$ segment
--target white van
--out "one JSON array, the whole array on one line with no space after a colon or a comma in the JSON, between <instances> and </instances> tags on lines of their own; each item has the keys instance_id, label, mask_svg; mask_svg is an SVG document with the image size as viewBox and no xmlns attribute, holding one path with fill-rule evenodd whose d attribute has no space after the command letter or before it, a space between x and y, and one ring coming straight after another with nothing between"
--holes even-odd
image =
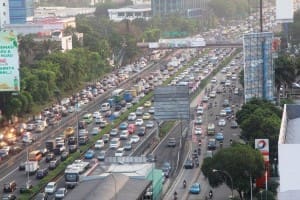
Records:
<instances>
[{"instance_id":1,"label":"white van","mask_svg":"<svg viewBox=\"0 0 300 200\"><path fill-rule=\"evenodd\" d=\"M110 110L110 105L107 101L105 104L104 102L101 106L101 112L105 112Z\"/></svg>"}]
</instances>

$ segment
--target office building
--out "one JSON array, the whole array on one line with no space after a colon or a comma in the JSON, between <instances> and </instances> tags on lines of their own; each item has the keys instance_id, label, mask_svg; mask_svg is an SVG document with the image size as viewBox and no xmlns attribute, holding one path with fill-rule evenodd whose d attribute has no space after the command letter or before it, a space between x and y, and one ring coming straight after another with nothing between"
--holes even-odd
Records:
<instances>
[{"instance_id":1,"label":"office building","mask_svg":"<svg viewBox=\"0 0 300 200\"><path fill-rule=\"evenodd\" d=\"M253 98L259 98L274 101L274 91L275 87L274 78L274 71L273 64L272 49L273 33L269 32L260 32L256 33L252 33L244 34L243 39L244 61L244 97L246 102Z\"/></svg>"},{"instance_id":2,"label":"office building","mask_svg":"<svg viewBox=\"0 0 300 200\"><path fill-rule=\"evenodd\" d=\"M278 159L279 181L279 185L278 200L298 200L300 196L300 175L299 171L300 167L300 161L298 157L300 150L300 105L293 104L295 105L284 105L282 117L279 137L278 144Z\"/></svg>"},{"instance_id":3,"label":"office building","mask_svg":"<svg viewBox=\"0 0 300 200\"><path fill-rule=\"evenodd\" d=\"M131 20L140 19L149 20L151 17L151 8L150 4L135 4L137 5L133 5L121 8L115 9L108 9L108 15L110 19L110 20L114 21L119 22L126 19L127 20Z\"/></svg>"},{"instance_id":4,"label":"office building","mask_svg":"<svg viewBox=\"0 0 300 200\"><path fill-rule=\"evenodd\" d=\"M166 16L170 14L177 13L186 16L190 15L191 16L194 14L201 14L200 10L204 10L207 8L207 4L208 0L171 0L173 1L165 0L151 0L151 5L153 16Z\"/></svg>"},{"instance_id":5,"label":"office building","mask_svg":"<svg viewBox=\"0 0 300 200\"><path fill-rule=\"evenodd\" d=\"M10 23L9 14L9 5L8 0L1 0L0 3L1 1L0 8L0 30L3 29L3 25L5 24L9 24Z\"/></svg>"},{"instance_id":6,"label":"office building","mask_svg":"<svg viewBox=\"0 0 300 200\"><path fill-rule=\"evenodd\" d=\"M10 23L13 24L22 24L26 23L28 17L32 17L34 14L34 5L33 0L9 0L9 5Z\"/></svg>"}]
</instances>

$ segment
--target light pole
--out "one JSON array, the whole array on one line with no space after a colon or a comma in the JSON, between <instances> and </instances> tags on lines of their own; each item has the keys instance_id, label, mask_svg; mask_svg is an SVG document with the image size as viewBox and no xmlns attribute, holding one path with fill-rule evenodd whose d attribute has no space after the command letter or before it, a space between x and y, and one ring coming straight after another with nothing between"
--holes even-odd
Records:
<instances>
[{"instance_id":1,"label":"light pole","mask_svg":"<svg viewBox=\"0 0 300 200\"><path fill-rule=\"evenodd\" d=\"M213 173L218 172L220 172L228 176L231 182L231 198L233 198L233 180L231 176L227 171L223 170L221 170L213 169L212 171Z\"/></svg>"}]
</instances>

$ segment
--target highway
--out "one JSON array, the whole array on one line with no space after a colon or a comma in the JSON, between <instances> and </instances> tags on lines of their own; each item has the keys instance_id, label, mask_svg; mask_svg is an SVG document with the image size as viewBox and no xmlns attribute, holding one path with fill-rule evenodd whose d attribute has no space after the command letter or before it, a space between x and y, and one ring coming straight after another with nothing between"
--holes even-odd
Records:
<instances>
[{"instance_id":1,"label":"highway","mask_svg":"<svg viewBox=\"0 0 300 200\"><path fill-rule=\"evenodd\" d=\"M194 200L205 199L211 189L208 183L202 174L200 168L186 169L185 170L182 166L176 179L170 189L166 194L165 199L172 199L176 190L178 199L189 199ZM204 111L202 128L203 132L201 138L202 143L201 148L201 154L199 158L201 167L203 159L206 155L207 147L207 142L209 138L214 138L214 136L207 136L207 124L211 122L215 123L216 127L216 132L221 131L221 127L218 126L218 120L216 120L216 114L219 114L223 106L222 106L224 99L229 99L231 96L230 104L233 105L242 105L242 96L236 95L229 93L228 87L225 92L221 94L217 94L215 99L210 99L207 103L203 103ZM222 131L224 135L224 140L221 148L219 141L217 144L217 151L221 149L230 146L230 139L237 141L239 140L239 136L240 130L230 128L230 121L227 120L227 123L225 127L222 127ZM198 144L199 136L196 136L193 131L191 137L188 137L187 144L187 153L188 157L191 157L191 153L198 148ZM223 87L220 83L224 78L224 74L220 72L215 76L218 84L209 83L206 88L211 88L214 90L221 89L223 92ZM229 187L222 186L219 192L216 194L215 199L222 200L227 198L230 193ZM199 182L201 185L201 193L198 195L190 195L188 190L191 185L196 182ZM191 104L191 107L194 108L201 103L203 96L206 95L204 89ZM238 82L238 78L234 81L231 82L235 85L241 88ZM187 187L183 189L183 180L187 180ZM212 108L208 108L208 103L212 103ZM185 161L187 157L181 158ZM214 102L218 102L215 107ZM235 112L239 109L235 107ZM193 128L193 122L192 125Z\"/></svg>"}]
</instances>

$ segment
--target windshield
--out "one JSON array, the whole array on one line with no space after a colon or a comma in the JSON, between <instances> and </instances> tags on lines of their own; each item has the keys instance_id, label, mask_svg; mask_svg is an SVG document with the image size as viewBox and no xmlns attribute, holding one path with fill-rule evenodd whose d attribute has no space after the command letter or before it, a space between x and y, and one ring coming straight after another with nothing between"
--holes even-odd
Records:
<instances>
[{"instance_id":1,"label":"windshield","mask_svg":"<svg viewBox=\"0 0 300 200\"><path fill-rule=\"evenodd\" d=\"M69 173L65 174L65 181L70 182L76 182L78 179L78 174L74 173Z\"/></svg>"}]
</instances>

